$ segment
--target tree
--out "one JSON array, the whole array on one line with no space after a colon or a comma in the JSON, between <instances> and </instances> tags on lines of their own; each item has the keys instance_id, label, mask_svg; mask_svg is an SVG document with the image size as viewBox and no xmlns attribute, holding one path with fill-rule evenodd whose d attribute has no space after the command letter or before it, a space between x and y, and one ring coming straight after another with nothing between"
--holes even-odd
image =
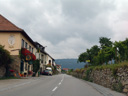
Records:
<instances>
[{"instance_id":1,"label":"tree","mask_svg":"<svg viewBox=\"0 0 128 96\"><path fill-rule=\"evenodd\" d=\"M80 54L78 60L80 62L86 62L86 60L90 60L90 64L88 65L98 66L96 65L108 64L108 62L113 60L113 58L116 62L117 64L117 61L121 61L128 60L128 38L125 39L127 40L117 42L117 41L113 43L114 42L110 41L110 38L102 37L99 38L100 48L96 45L92 46L91 48L86 50L86 52Z\"/></svg>"},{"instance_id":2,"label":"tree","mask_svg":"<svg viewBox=\"0 0 128 96\"><path fill-rule=\"evenodd\" d=\"M40 65L40 60L36 59L38 60L33 61L33 72L35 72L35 74L39 71Z\"/></svg>"},{"instance_id":3,"label":"tree","mask_svg":"<svg viewBox=\"0 0 128 96\"><path fill-rule=\"evenodd\" d=\"M86 60L88 57L88 53L86 52L82 53L81 53L78 58L78 62L86 62Z\"/></svg>"},{"instance_id":4,"label":"tree","mask_svg":"<svg viewBox=\"0 0 128 96\"><path fill-rule=\"evenodd\" d=\"M125 50L125 60L128 60L128 38L126 38L126 40L122 42L124 46L123 46Z\"/></svg>"},{"instance_id":5,"label":"tree","mask_svg":"<svg viewBox=\"0 0 128 96\"><path fill-rule=\"evenodd\" d=\"M100 37L99 43L100 43L102 49L104 49L105 46L110 47L112 47L112 41L110 41L110 38L104 37Z\"/></svg>"},{"instance_id":6,"label":"tree","mask_svg":"<svg viewBox=\"0 0 128 96\"><path fill-rule=\"evenodd\" d=\"M128 60L128 39L127 37L125 41L118 41L120 42L115 41L114 46L115 50L115 54L116 56L115 57L117 60L120 59L120 61ZM118 54L119 52L119 56ZM118 49L118 50L117 51L117 49Z\"/></svg>"},{"instance_id":7,"label":"tree","mask_svg":"<svg viewBox=\"0 0 128 96\"><path fill-rule=\"evenodd\" d=\"M111 62L113 58L114 60L115 54L115 49L112 47L105 47L107 48L103 49L104 51L105 49L104 54L106 65L110 60Z\"/></svg>"},{"instance_id":8,"label":"tree","mask_svg":"<svg viewBox=\"0 0 128 96\"><path fill-rule=\"evenodd\" d=\"M91 47L90 51L91 53L91 61L92 65L95 65L95 61L94 58L99 54L97 53L101 50L100 49L97 45L93 45L95 46Z\"/></svg>"},{"instance_id":9,"label":"tree","mask_svg":"<svg viewBox=\"0 0 128 96\"><path fill-rule=\"evenodd\" d=\"M4 50L4 46L0 45L0 66L2 66L6 68L6 72L5 76L6 76L10 75L8 74L9 72L9 65L11 62L12 61L9 51L8 52L5 48Z\"/></svg>"},{"instance_id":10,"label":"tree","mask_svg":"<svg viewBox=\"0 0 128 96\"><path fill-rule=\"evenodd\" d=\"M94 65L95 62L94 57L97 56L100 49L97 45L95 45L90 48L92 49L87 49L86 52L85 52L81 54L80 55L78 59L79 62L86 62L86 60L90 60L89 66L90 65Z\"/></svg>"}]
</instances>

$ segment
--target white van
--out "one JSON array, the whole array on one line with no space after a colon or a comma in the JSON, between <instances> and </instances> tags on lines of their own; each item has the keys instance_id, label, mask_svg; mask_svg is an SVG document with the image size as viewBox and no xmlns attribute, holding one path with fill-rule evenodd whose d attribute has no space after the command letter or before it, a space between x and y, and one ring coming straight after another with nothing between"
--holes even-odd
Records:
<instances>
[{"instance_id":1,"label":"white van","mask_svg":"<svg viewBox=\"0 0 128 96\"><path fill-rule=\"evenodd\" d=\"M51 67L47 67L46 70L48 71L48 75L51 75L52 77L53 71L52 73L52 68Z\"/></svg>"}]
</instances>

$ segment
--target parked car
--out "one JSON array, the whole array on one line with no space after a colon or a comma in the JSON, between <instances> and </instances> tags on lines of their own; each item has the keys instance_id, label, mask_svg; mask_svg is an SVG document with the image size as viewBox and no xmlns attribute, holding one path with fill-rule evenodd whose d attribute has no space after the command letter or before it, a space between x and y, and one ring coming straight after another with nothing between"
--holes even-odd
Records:
<instances>
[{"instance_id":1,"label":"parked car","mask_svg":"<svg viewBox=\"0 0 128 96\"><path fill-rule=\"evenodd\" d=\"M45 70L40 74L45 75L51 75L52 77L52 71L50 70Z\"/></svg>"}]
</instances>

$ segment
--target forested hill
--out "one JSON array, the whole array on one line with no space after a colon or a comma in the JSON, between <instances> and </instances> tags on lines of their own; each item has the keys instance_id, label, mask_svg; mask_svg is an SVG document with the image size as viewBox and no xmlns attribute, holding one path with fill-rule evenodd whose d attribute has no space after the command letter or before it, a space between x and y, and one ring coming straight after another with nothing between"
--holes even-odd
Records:
<instances>
[{"instance_id":1,"label":"forested hill","mask_svg":"<svg viewBox=\"0 0 128 96\"><path fill-rule=\"evenodd\" d=\"M57 59L55 60L56 64L61 65L62 68L67 68L71 69L82 68L84 67L85 63L77 63L77 59Z\"/></svg>"}]
</instances>

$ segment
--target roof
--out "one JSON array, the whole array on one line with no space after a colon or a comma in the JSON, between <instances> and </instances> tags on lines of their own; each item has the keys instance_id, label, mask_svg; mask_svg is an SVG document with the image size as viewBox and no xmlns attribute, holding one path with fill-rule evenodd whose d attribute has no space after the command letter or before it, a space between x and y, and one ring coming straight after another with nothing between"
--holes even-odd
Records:
<instances>
[{"instance_id":1,"label":"roof","mask_svg":"<svg viewBox=\"0 0 128 96\"><path fill-rule=\"evenodd\" d=\"M56 64L56 66L62 66L57 64Z\"/></svg>"},{"instance_id":2,"label":"roof","mask_svg":"<svg viewBox=\"0 0 128 96\"><path fill-rule=\"evenodd\" d=\"M51 56L44 50L40 50L41 52L47 55L55 61L55 59ZM41 47L46 48L40 44L41 43L35 42L35 44L41 46Z\"/></svg>"},{"instance_id":3,"label":"roof","mask_svg":"<svg viewBox=\"0 0 128 96\"><path fill-rule=\"evenodd\" d=\"M44 49L45 49L45 47L40 44L41 43L35 42L36 47L38 50L38 46L39 44L39 48L41 52L45 54L47 54ZM43 49L40 48L41 46Z\"/></svg>"},{"instance_id":4,"label":"roof","mask_svg":"<svg viewBox=\"0 0 128 96\"><path fill-rule=\"evenodd\" d=\"M10 32L8 33L12 32L16 32L20 33L24 36L36 47L36 46L34 42L27 34L24 30L18 27L4 17L0 14L0 32Z\"/></svg>"},{"instance_id":5,"label":"roof","mask_svg":"<svg viewBox=\"0 0 128 96\"><path fill-rule=\"evenodd\" d=\"M22 31L22 29L17 27L17 26L12 23L0 14L0 31Z\"/></svg>"},{"instance_id":6,"label":"roof","mask_svg":"<svg viewBox=\"0 0 128 96\"><path fill-rule=\"evenodd\" d=\"M70 69L66 68L64 68L62 69L68 71Z\"/></svg>"}]
</instances>

